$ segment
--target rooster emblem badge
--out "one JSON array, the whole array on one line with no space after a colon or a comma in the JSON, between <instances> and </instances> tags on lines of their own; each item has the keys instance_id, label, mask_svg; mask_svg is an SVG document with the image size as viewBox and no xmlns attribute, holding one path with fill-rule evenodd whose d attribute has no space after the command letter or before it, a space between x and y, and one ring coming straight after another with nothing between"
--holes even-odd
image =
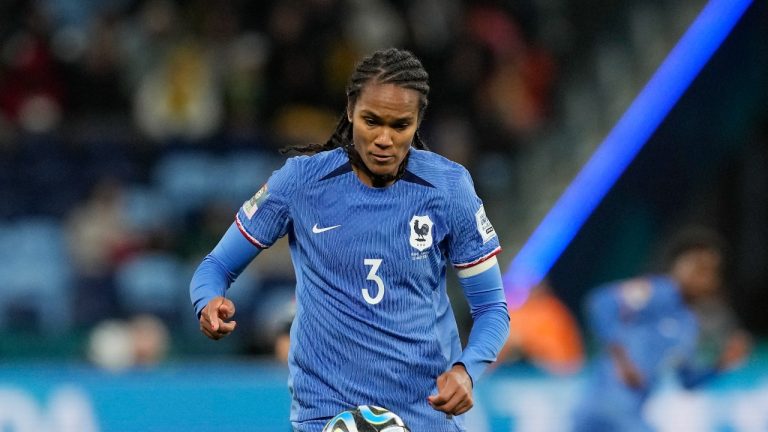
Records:
<instances>
[{"instance_id":1,"label":"rooster emblem badge","mask_svg":"<svg viewBox=\"0 0 768 432\"><path fill-rule=\"evenodd\" d=\"M423 251L432 246L433 240L432 233L433 223L428 216L413 216L409 223L410 227L410 245L420 251Z\"/></svg>"}]
</instances>

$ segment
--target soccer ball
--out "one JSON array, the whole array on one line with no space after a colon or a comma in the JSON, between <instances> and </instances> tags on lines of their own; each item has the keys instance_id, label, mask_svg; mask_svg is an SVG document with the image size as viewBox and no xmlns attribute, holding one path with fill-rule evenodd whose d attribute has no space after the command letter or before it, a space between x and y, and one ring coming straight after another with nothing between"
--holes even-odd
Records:
<instances>
[{"instance_id":1,"label":"soccer ball","mask_svg":"<svg viewBox=\"0 0 768 432\"><path fill-rule=\"evenodd\" d=\"M323 428L322 432L410 432L401 418L387 409L371 405L361 405L354 409L345 411L332 418Z\"/></svg>"}]
</instances>

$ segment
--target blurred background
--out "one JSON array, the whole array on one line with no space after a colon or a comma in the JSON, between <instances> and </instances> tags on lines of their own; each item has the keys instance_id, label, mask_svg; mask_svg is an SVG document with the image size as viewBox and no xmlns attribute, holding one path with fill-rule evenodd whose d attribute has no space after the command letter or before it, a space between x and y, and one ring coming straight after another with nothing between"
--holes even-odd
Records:
<instances>
[{"instance_id":1,"label":"blurred background","mask_svg":"<svg viewBox=\"0 0 768 432\"><path fill-rule=\"evenodd\" d=\"M326 141L345 106L345 81L361 55L386 46L406 47L418 55L430 73L432 93L422 132L431 149L468 167L504 248L499 260L505 268L705 5L705 0L477 0L216 0L1 0L0 5L0 425L11 431L234 430L285 431L289 405L284 358L293 305L293 271L285 240L260 255L229 291L238 306L238 332L215 344L201 335L187 293L192 272L233 220L236 211L286 158L277 151L288 144ZM726 295L743 327L755 337L754 353L742 368L691 395L671 388L654 400L648 415L661 430L768 430L768 355L762 341L768 330L768 8L761 0L750 5L738 24L551 269L544 292L555 299L580 362L593 354L582 311L583 297L596 285L655 269L664 241L685 224L702 224L717 229L728 242ZM478 390L478 406L471 419L474 431L559 431L568 427L568 410L582 376L578 364L566 374L544 370L516 353L506 353L501 364ZM452 279L450 288L463 332L471 325L464 299Z\"/></svg>"}]
</instances>

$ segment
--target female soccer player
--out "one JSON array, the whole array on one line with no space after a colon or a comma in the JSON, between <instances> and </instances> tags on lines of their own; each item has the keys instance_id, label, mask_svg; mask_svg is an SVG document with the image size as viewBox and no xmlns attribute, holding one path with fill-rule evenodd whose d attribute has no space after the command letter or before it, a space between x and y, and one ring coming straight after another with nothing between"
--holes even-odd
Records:
<instances>
[{"instance_id":1,"label":"female soccer player","mask_svg":"<svg viewBox=\"0 0 768 432\"><path fill-rule=\"evenodd\" d=\"M292 395L291 422L295 431L318 432L333 415L357 405L381 405L400 415L413 431L451 432L464 430L463 414L473 406L472 384L496 357L508 334L508 316L496 254L500 251L499 241L465 168L427 150L417 131L428 103L428 75L419 60L409 52L395 48L376 52L359 62L347 85L347 108L327 143L292 148L305 155L290 158L238 212L232 226L200 265L191 281L191 297L204 334L216 340L235 330L234 305L224 294L233 280L259 252L287 233L297 280L296 293L297 311L291 330L289 387ZM462 351L452 310L446 291L446 269L449 262L456 269L474 320L467 344Z\"/></svg>"}]
</instances>

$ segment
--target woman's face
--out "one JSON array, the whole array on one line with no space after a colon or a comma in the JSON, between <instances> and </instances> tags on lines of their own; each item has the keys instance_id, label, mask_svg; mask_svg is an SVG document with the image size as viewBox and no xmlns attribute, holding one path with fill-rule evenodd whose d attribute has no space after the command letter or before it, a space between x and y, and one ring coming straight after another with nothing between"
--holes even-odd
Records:
<instances>
[{"instance_id":1,"label":"woman's face","mask_svg":"<svg viewBox=\"0 0 768 432\"><path fill-rule=\"evenodd\" d=\"M420 95L418 91L393 84L383 84L372 82L363 87L354 105L348 111L348 119L353 124L352 134L354 146L367 168L376 175L395 176L401 163L407 155L417 129L419 120ZM372 187L372 180L360 170L356 170L358 177L366 184ZM394 179L386 184L391 184Z\"/></svg>"}]
</instances>

